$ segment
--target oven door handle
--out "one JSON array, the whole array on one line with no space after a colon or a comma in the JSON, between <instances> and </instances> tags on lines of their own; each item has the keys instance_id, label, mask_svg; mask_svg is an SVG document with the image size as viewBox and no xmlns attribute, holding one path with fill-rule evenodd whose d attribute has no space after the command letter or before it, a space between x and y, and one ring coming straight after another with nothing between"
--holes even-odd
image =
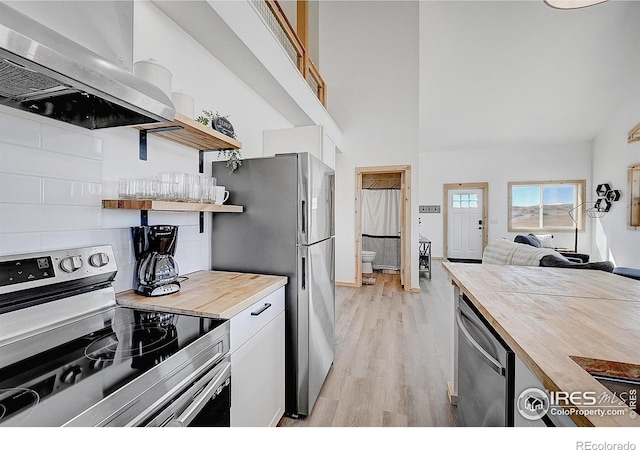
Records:
<instances>
[{"instance_id":1,"label":"oven door handle","mask_svg":"<svg viewBox=\"0 0 640 450\"><path fill-rule=\"evenodd\" d=\"M137 426L165 404L170 399L174 397L187 386L207 372L218 363L223 354L224 353L218 352L204 364L199 369L183 380L160 399L153 404L125 425L125 427L130 427Z\"/></svg>"},{"instance_id":2,"label":"oven door handle","mask_svg":"<svg viewBox=\"0 0 640 450\"><path fill-rule=\"evenodd\" d=\"M230 362L225 362L222 367L222 369L218 375L205 386L189 406L178 418L169 422L166 426L171 427L186 427L200 412L211 398L214 392L224 385L225 382L231 373L231 366Z\"/></svg>"}]
</instances>

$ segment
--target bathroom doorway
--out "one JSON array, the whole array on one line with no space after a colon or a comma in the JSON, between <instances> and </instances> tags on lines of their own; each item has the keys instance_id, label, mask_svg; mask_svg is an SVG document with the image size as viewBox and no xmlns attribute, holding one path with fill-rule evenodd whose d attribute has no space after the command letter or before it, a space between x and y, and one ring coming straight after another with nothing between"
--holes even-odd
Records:
<instances>
[{"instance_id":1,"label":"bathroom doorway","mask_svg":"<svg viewBox=\"0 0 640 450\"><path fill-rule=\"evenodd\" d=\"M370 248L364 249L377 251L372 266L386 272L390 272L397 268L401 284L405 290L410 290L411 283L410 244L410 192L411 166L407 165L392 166L362 167L356 168L355 230L356 252L356 286L360 287L363 283L363 245L375 246L374 250ZM381 211L380 224L373 224L373 231L363 229L363 218L365 214L363 207L369 208L366 214L371 215L371 209ZM381 222L389 222L389 218L397 223L397 229ZM385 212L385 205L398 205ZM367 191L384 191L394 191L396 192L378 193ZM399 245L393 242L399 240ZM400 254L394 256L394 252Z\"/></svg>"}]
</instances>

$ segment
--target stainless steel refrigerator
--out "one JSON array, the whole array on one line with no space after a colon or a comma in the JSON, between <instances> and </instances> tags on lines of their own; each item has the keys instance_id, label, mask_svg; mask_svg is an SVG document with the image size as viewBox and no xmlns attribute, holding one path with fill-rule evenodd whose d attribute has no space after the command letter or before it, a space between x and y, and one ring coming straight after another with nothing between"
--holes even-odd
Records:
<instances>
[{"instance_id":1,"label":"stainless steel refrigerator","mask_svg":"<svg viewBox=\"0 0 640 450\"><path fill-rule=\"evenodd\" d=\"M285 299L286 333L286 388L286 413L292 417L307 416L311 411L334 359L335 285L334 202L334 171L321 161L308 153L292 153L268 157L243 160L241 167L231 174L223 161L214 161L212 174L230 193L227 203L245 206L242 214L214 214L212 221L212 270L237 271L288 276Z\"/></svg>"}]
</instances>

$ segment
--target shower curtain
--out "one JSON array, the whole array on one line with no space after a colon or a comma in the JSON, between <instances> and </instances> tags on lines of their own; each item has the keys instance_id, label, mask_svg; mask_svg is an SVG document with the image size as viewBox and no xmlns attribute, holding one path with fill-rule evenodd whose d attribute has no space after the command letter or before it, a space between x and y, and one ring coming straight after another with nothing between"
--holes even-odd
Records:
<instances>
[{"instance_id":1,"label":"shower curtain","mask_svg":"<svg viewBox=\"0 0 640 450\"><path fill-rule=\"evenodd\" d=\"M391 270L400 270L400 211L401 191L397 189L362 189L362 250L375 251L376 256L372 264L373 268L380 270L386 269Z\"/></svg>"}]
</instances>

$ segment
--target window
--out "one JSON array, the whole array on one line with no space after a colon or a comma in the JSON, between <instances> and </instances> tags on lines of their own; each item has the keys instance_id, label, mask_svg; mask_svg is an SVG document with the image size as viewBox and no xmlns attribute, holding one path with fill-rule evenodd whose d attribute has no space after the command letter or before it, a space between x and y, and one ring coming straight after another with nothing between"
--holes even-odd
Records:
<instances>
[{"instance_id":1,"label":"window","mask_svg":"<svg viewBox=\"0 0 640 450\"><path fill-rule=\"evenodd\" d=\"M453 194L452 203L452 208L478 208L478 194Z\"/></svg>"},{"instance_id":2,"label":"window","mask_svg":"<svg viewBox=\"0 0 640 450\"><path fill-rule=\"evenodd\" d=\"M577 226L572 217L576 220L579 230L583 229L583 219L584 211L583 204L585 193L586 180L574 180L570 181L528 182L509 182L509 231L572 230Z\"/></svg>"}]
</instances>

